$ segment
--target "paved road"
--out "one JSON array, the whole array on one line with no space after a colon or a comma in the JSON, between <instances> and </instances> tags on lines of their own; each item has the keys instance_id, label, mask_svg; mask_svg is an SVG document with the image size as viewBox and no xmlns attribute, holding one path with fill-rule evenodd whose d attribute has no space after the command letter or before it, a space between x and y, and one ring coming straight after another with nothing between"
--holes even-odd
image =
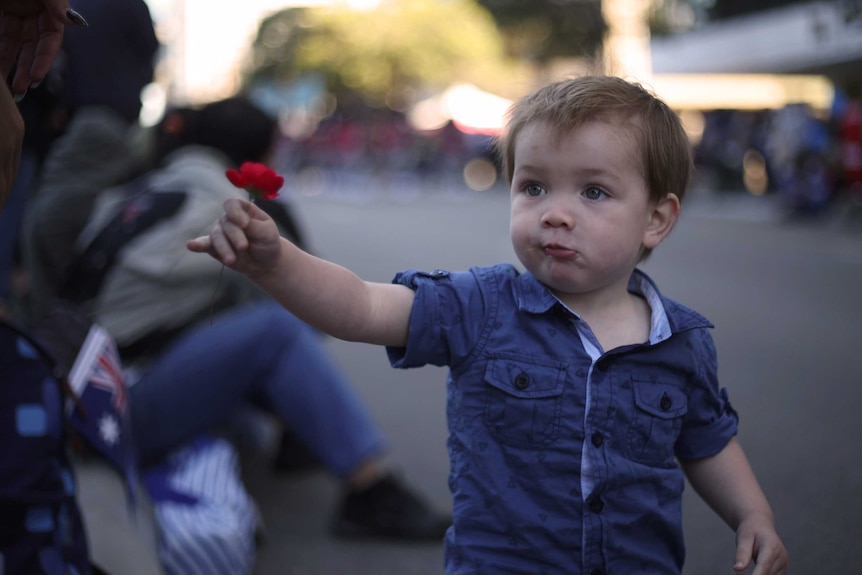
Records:
<instances>
[{"instance_id":1,"label":"paved road","mask_svg":"<svg viewBox=\"0 0 862 575\"><path fill-rule=\"evenodd\" d=\"M763 202L720 202L706 195L693 198L677 229L645 265L666 294L692 306L714 321L722 380L742 418L740 438L775 509L780 530L791 553L792 575L862 574L862 451L859 446L862 435L862 364L856 357L862 350L862 234L831 223L783 223L775 220L772 206ZM392 194L384 188L374 193L345 192L313 197L296 196L295 203L316 250L325 257L346 264L367 279L388 281L395 271L409 267L456 269L514 259L508 240L506 194L435 191L422 194ZM274 477L260 460L247 461L247 479L263 510L270 538L260 549L256 575L439 575L442 571L442 545L394 545L338 542L327 535L327 525L339 490L332 478L322 473L296 477ZM402 371L389 368L382 349L330 340L328 344L338 362L349 373L392 442L388 462L440 506L449 506L444 411L444 372L437 368ZM733 535L689 489L686 495L684 518L688 550L687 575L731 574ZM402 182L392 185L403 189L416 182ZM342 189L356 188L347 180Z\"/></svg>"}]
</instances>

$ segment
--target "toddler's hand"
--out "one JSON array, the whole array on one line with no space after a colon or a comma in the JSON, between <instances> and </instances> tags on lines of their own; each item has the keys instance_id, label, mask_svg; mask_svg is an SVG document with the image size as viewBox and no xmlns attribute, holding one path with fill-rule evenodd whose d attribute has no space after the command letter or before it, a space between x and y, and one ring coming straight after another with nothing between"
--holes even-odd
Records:
<instances>
[{"instance_id":1,"label":"toddler's hand","mask_svg":"<svg viewBox=\"0 0 862 575\"><path fill-rule=\"evenodd\" d=\"M743 520L737 530L737 544L734 568L735 572L743 572L753 559L756 565L751 575L783 575L787 573L788 559L788 554L775 529L772 518L761 515L754 515Z\"/></svg>"},{"instance_id":2,"label":"toddler's hand","mask_svg":"<svg viewBox=\"0 0 862 575\"><path fill-rule=\"evenodd\" d=\"M278 260L281 247L281 240L276 224L265 212L249 201L238 199L229 199L224 204L225 214L214 223L209 235L196 238L187 242L188 249L195 252L206 253L220 261L228 267L252 277L270 272Z\"/></svg>"}]
</instances>

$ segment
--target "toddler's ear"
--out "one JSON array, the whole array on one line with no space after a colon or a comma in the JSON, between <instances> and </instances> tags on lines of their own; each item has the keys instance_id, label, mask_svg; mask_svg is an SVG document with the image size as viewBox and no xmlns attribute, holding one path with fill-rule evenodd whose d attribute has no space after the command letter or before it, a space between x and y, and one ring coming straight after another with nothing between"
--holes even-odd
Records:
<instances>
[{"instance_id":1,"label":"toddler's ear","mask_svg":"<svg viewBox=\"0 0 862 575\"><path fill-rule=\"evenodd\" d=\"M654 207L649 217L649 222L644 237L643 244L645 248L652 249L656 247L667 235L673 227L678 217L680 210L680 202L676 194L670 193L661 199Z\"/></svg>"}]
</instances>

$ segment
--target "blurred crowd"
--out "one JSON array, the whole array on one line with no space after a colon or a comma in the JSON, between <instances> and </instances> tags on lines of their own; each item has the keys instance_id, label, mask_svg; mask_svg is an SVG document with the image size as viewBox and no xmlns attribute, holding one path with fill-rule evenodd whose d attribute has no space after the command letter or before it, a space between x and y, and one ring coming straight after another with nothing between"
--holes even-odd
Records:
<instances>
[{"instance_id":1,"label":"blurred crowd","mask_svg":"<svg viewBox=\"0 0 862 575\"><path fill-rule=\"evenodd\" d=\"M847 97L838 90L832 109L825 113L816 111L806 104L789 104L780 109L750 110L713 110L703 112L703 132L695 142L696 186L719 192L745 192L758 196L767 194L777 197L787 212L801 215L822 213L837 205L862 205L862 144L860 140L860 121L862 102ZM427 181L438 182L448 177L472 187L465 174L465 166L477 160L496 171L496 182L501 182L499 162L493 152L493 134L475 132L452 121L435 130L418 130L411 126L406 116L390 110L355 108L328 116L308 135L294 138L283 133L276 150L275 161L280 172L296 175L305 171L328 175L331 183L343 179L352 182L390 177L394 174L411 174L418 186Z\"/></svg>"},{"instance_id":2,"label":"blurred crowd","mask_svg":"<svg viewBox=\"0 0 862 575\"><path fill-rule=\"evenodd\" d=\"M294 173L310 168L328 171L343 170L367 174L378 174L408 172L424 177L434 177L446 173L460 173L471 159L480 159L495 162L492 143L493 135L474 132L451 121L434 130L419 130L411 126L406 115L387 109L362 108L333 114L322 121L310 135L301 138L282 135L277 160L281 172Z\"/></svg>"},{"instance_id":3,"label":"blurred crowd","mask_svg":"<svg viewBox=\"0 0 862 575\"><path fill-rule=\"evenodd\" d=\"M725 192L748 192L755 195L772 194L778 196L788 211L800 215L820 214L837 205L862 204L862 107L862 103L838 93L831 110L826 114L819 114L806 104L791 104L776 110L745 111L739 110L718 110L705 113L703 134L694 150L700 186Z\"/></svg>"}]
</instances>

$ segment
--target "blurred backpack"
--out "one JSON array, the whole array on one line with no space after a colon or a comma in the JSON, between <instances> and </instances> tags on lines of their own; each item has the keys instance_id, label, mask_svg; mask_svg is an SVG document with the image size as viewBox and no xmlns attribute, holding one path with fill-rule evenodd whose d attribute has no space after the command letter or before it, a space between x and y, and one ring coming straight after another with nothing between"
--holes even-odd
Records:
<instances>
[{"instance_id":1,"label":"blurred backpack","mask_svg":"<svg viewBox=\"0 0 862 575\"><path fill-rule=\"evenodd\" d=\"M75 496L75 481L67 452L68 430L66 426L65 403L72 394L64 375L52 355L27 331L0 319L0 468L0 573L7 575L66 575L71 573L82 575L93 573L89 561L87 540Z\"/></svg>"},{"instance_id":2,"label":"blurred backpack","mask_svg":"<svg viewBox=\"0 0 862 575\"><path fill-rule=\"evenodd\" d=\"M75 254L58 291L59 298L72 303L84 303L97 296L107 276L125 246L134 239L156 225L174 216L186 201L186 194L182 191L168 191L154 194L148 187L149 176L143 175L122 187L122 193L111 217L92 237L84 238L83 246L80 237Z\"/></svg>"},{"instance_id":3,"label":"blurred backpack","mask_svg":"<svg viewBox=\"0 0 862 575\"><path fill-rule=\"evenodd\" d=\"M145 174L120 187L120 192L112 208L112 213L97 230L86 227L76 243L74 256L58 289L58 298L76 304L84 303L93 299L98 295L108 275L128 244L152 228L173 218L183 206L188 195L182 189L153 191L149 186L150 174ZM293 214L285 204L272 200L256 200L256 204L276 221L282 234L299 246L305 248L303 233Z\"/></svg>"}]
</instances>

